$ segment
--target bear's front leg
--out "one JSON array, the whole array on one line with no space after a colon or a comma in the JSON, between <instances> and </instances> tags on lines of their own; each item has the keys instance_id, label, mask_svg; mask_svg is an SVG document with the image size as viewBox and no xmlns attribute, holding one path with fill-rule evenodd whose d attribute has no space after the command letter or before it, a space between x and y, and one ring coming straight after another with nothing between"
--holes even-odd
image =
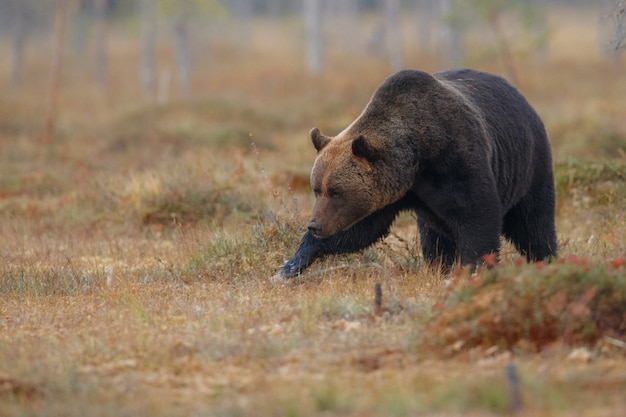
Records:
<instances>
[{"instance_id":1,"label":"bear's front leg","mask_svg":"<svg viewBox=\"0 0 626 417\"><path fill-rule=\"evenodd\" d=\"M306 268L322 255L321 247L322 245L322 240L314 237L311 233L307 231L302 238L298 249L292 258L285 263L276 275L272 279L273 282L277 282L298 276Z\"/></svg>"},{"instance_id":2,"label":"bear's front leg","mask_svg":"<svg viewBox=\"0 0 626 417\"><path fill-rule=\"evenodd\" d=\"M288 261L284 265L272 279L273 282L283 281L298 275L318 258L331 254L352 253L368 247L387 235L392 224L399 212L410 207L411 197L408 196L379 210L347 229L329 237L321 239L315 238L311 232L306 232L295 255Z\"/></svg>"},{"instance_id":3,"label":"bear's front leg","mask_svg":"<svg viewBox=\"0 0 626 417\"><path fill-rule=\"evenodd\" d=\"M419 225L424 256L427 261L441 262L445 267L457 259L461 265L475 267L482 264L486 255L494 254L498 255L500 247L500 236L502 229L502 220L500 200L493 179L468 175L460 181L451 181L437 186L424 182L420 183L420 192L429 198L424 198L432 212L431 218L422 218Z\"/></svg>"},{"instance_id":4,"label":"bear's front leg","mask_svg":"<svg viewBox=\"0 0 626 417\"><path fill-rule=\"evenodd\" d=\"M501 221L499 208L486 206L484 210L471 210L459 218L455 232L455 238L461 263L463 265L469 265L473 268L492 261L487 258L490 255L495 254L497 259L499 254L500 246Z\"/></svg>"}]
</instances>

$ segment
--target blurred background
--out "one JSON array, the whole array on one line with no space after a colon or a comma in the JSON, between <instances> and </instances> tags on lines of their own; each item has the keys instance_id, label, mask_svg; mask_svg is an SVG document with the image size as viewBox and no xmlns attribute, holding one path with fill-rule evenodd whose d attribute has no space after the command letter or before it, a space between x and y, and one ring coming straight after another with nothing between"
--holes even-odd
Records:
<instances>
[{"instance_id":1,"label":"blurred background","mask_svg":"<svg viewBox=\"0 0 626 417\"><path fill-rule=\"evenodd\" d=\"M360 68L357 78L367 79L372 67L390 72L409 66L432 71L461 66L485 68L502 74L516 84L526 81L525 71L558 59L571 61L580 57L579 72L587 64L599 62L611 68L615 77L624 71L625 16L624 1L614 0L200 0L1 0L0 5L0 47L4 58L0 67L0 86L6 94L36 90L49 94L58 87L70 95L77 94L73 87L80 85L80 93L112 105L141 99L162 103L213 96L226 92L244 95L279 91L285 75L331 77L348 69ZM223 78L234 63L238 68L237 80ZM254 89L247 83L254 77ZM353 68L349 61L361 63Z\"/></svg>"},{"instance_id":2,"label":"blurred background","mask_svg":"<svg viewBox=\"0 0 626 417\"><path fill-rule=\"evenodd\" d=\"M585 203L596 198L612 204L622 198L615 190L622 179L613 166L575 165L580 161L624 161L626 145L625 0L37 0L0 0L0 217L7 252L15 253L15 241L31 248L33 237L73 235L74 251L85 251L85 238L101 233L95 240L113 241L111 229L119 236L137 236L177 229L169 226L205 224L207 241L218 229L242 233L241 224L256 225L268 212L288 214L294 225L303 226L313 201L308 178L315 154L307 135L314 125L330 136L338 133L357 117L373 92L389 74L404 67L433 72L461 65L502 75L520 89L544 120L554 149L559 197L560 231L579 218L563 214L572 197ZM597 195L577 186L578 175L586 181L601 181L603 191ZM288 249L276 253L278 266ZM127 249L119 249L115 256L127 256ZM297 233L285 241L297 244Z\"/></svg>"}]
</instances>

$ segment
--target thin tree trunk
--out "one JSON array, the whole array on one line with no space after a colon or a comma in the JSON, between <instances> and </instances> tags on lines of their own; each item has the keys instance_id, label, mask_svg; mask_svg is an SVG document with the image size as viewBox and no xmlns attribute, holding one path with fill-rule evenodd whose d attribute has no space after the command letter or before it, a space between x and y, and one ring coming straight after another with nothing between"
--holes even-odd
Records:
<instances>
[{"instance_id":1,"label":"thin tree trunk","mask_svg":"<svg viewBox=\"0 0 626 417\"><path fill-rule=\"evenodd\" d=\"M141 67L140 72L142 84L145 94L151 99L155 96L155 40L156 36L155 21L155 0L141 0L140 7L141 5Z\"/></svg>"},{"instance_id":2,"label":"thin tree trunk","mask_svg":"<svg viewBox=\"0 0 626 417\"><path fill-rule=\"evenodd\" d=\"M323 20L333 29L332 36L337 42L334 46L350 52L358 49L360 40L357 22L358 20L358 7L357 0L343 0L339 1L326 1ZM329 18L333 20L328 21Z\"/></svg>"},{"instance_id":3,"label":"thin tree trunk","mask_svg":"<svg viewBox=\"0 0 626 417\"><path fill-rule=\"evenodd\" d=\"M237 22L238 29L237 32L237 41L241 50L245 52L249 52L253 38L252 35L251 21L252 15L252 0L232 0L232 13Z\"/></svg>"},{"instance_id":4,"label":"thin tree trunk","mask_svg":"<svg viewBox=\"0 0 626 417\"><path fill-rule=\"evenodd\" d=\"M626 49L626 1L622 0L615 0L615 4L611 16L613 27L613 38L611 42L611 46L615 69L618 74L622 72L623 67L622 58L624 49Z\"/></svg>"},{"instance_id":5,"label":"thin tree trunk","mask_svg":"<svg viewBox=\"0 0 626 417\"><path fill-rule=\"evenodd\" d=\"M433 10L434 8L433 0L418 0L415 4L416 19L417 27L418 45L419 53L423 55L429 54L431 51L432 35L433 23L436 18Z\"/></svg>"},{"instance_id":6,"label":"thin tree trunk","mask_svg":"<svg viewBox=\"0 0 626 417\"><path fill-rule=\"evenodd\" d=\"M98 85L101 89L105 89L107 84L108 72L107 47L107 33L106 10L106 0L94 0L94 12L96 20L95 38L96 52L96 76Z\"/></svg>"},{"instance_id":7,"label":"thin tree trunk","mask_svg":"<svg viewBox=\"0 0 626 417\"><path fill-rule=\"evenodd\" d=\"M180 92L183 98L188 98L190 91L191 58L188 22L188 17L183 15L178 18L175 29L176 46L177 68L178 81Z\"/></svg>"},{"instance_id":8,"label":"thin tree trunk","mask_svg":"<svg viewBox=\"0 0 626 417\"><path fill-rule=\"evenodd\" d=\"M279 0L267 0L267 6L268 14L273 17L279 17L282 13L281 6L282 8L281 1Z\"/></svg>"},{"instance_id":9,"label":"thin tree trunk","mask_svg":"<svg viewBox=\"0 0 626 417\"><path fill-rule=\"evenodd\" d=\"M518 84L518 80L517 73L512 53L509 45L506 39L506 35L501 27L499 16L495 15L490 18L489 23L495 35L505 71L509 79L514 85Z\"/></svg>"},{"instance_id":10,"label":"thin tree trunk","mask_svg":"<svg viewBox=\"0 0 626 417\"><path fill-rule=\"evenodd\" d=\"M399 0L384 0L385 23L386 29L385 31L386 35L388 58L393 72L399 71L403 66L401 25L400 16L400 7Z\"/></svg>"},{"instance_id":11,"label":"thin tree trunk","mask_svg":"<svg viewBox=\"0 0 626 417\"><path fill-rule=\"evenodd\" d=\"M26 39L26 27L24 6L19 0L14 7L17 7L15 22L14 34L12 46L13 52L13 56L11 81L14 86L20 86L22 80L23 62Z\"/></svg>"},{"instance_id":12,"label":"thin tree trunk","mask_svg":"<svg viewBox=\"0 0 626 417\"><path fill-rule=\"evenodd\" d=\"M309 73L316 74L320 73L323 67L322 60L322 41L321 37L322 21L322 5L320 0L304 0L304 12L306 39L306 60Z\"/></svg>"},{"instance_id":13,"label":"thin tree trunk","mask_svg":"<svg viewBox=\"0 0 626 417\"><path fill-rule=\"evenodd\" d=\"M462 36L460 30L450 23L448 22L444 27L444 37L447 41L448 52L446 57L444 58L445 66L454 67L461 65L464 59L464 48ZM440 6L440 15L444 18L450 15L453 7L452 0L441 0L439 4Z\"/></svg>"},{"instance_id":14,"label":"thin tree trunk","mask_svg":"<svg viewBox=\"0 0 626 417\"><path fill-rule=\"evenodd\" d=\"M62 68L64 48L64 38L66 11L69 0L58 0L55 16L54 33L55 33L54 42L54 49L51 73L51 82L48 99L48 106L46 128L45 134L42 140L44 144L48 143L52 140L54 136L57 117L57 113L58 97L60 88Z\"/></svg>"}]
</instances>

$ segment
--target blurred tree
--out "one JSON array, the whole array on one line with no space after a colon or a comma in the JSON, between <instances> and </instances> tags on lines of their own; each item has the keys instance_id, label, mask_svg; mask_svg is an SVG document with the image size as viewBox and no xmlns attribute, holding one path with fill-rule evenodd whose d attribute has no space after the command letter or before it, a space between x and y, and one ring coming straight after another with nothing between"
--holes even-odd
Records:
<instances>
[{"instance_id":1,"label":"blurred tree","mask_svg":"<svg viewBox=\"0 0 626 417\"><path fill-rule=\"evenodd\" d=\"M87 52L88 42L91 30L92 16L92 0L79 0L76 9L72 15L71 30L71 48L76 64L81 65L84 63Z\"/></svg>"},{"instance_id":2,"label":"blurred tree","mask_svg":"<svg viewBox=\"0 0 626 417\"><path fill-rule=\"evenodd\" d=\"M456 0L447 18L453 26L461 27L468 25L472 22L485 23L489 26L495 38L499 54L505 71L510 80L515 84L518 80L516 67L513 54L503 26L502 19L505 13L516 14L526 29L531 33L536 32L539 27L544 28L540 38L544 44L547 44L547 25L544 14L537 12L535 1L523 0Z\"/></svg>"},{"instance_id":3,"label":"blurred tree","mask_svg":"<svg viewBox=\"0 0 626 417\"><path fill-rule=\"evenodd\" d=\"M467 11L460 9L468 6L458 0L441 0L439 4L441 9L440 12L445 24L444 36L448 44L448 52L445 66L452 67L456 67L461 65L464 59L464 52L463 35L470 23L468 17Z\"/></svg>"},{"instance_id":4,"label":"blurred tree","mask_svg":"<svg viewBox=\"0 0 626 417\"><path fill-rule=\"evenodd\" d=\"M190 20L196 10L193 10L198 6L198 2L191 0L175 0L171 1L163 0L161 4L164 10L169 10L169 15L173 15L174 19L174 26L175 44L177 68L178 82L180 92L184 98L189 98L189 91L191 68L191 51L189 31Z\"/></svg>"},{"instance_id":5,"label":"blurred tree","mask_svg":"<svg viewBox=\"0 0 626 417\"><path fill-rule=\"evenodd\" d=\"M96 24L95 31L96 66L96 76L98 86L102 89L106 88L108 68L107 49L107 0L93 0L93 7Z\"/></svg>"},{"instance_id":6,"label":"blurred tree","mask_svg":"<svg viewBox=\"0 0 626 417\"><path fill-rule=\"evenodd\" d=\"M12 0L15 15L14 28L14 33L12 46L13 52L13 62L11 76L12 83L17 86L21 84L23 67L24 52L26 40L26 9L28 2L17 1Z\"/></svg>"},{"instance_id":7,"label":"blurred tree","mask_svg":"<svg viewBox=\"0 0 626 417\"><path fill-rule=\"evenodd\" d=\"M263 2L268 14L272 16L279 16L283 14L283 2L280 0L266 0Z\"/></svg>"},{"instance_id":8,"label":"blurred tree","mask_svg":"<svg viewBox=\"0 0 626 417\"><path fill-rule=\"evenodd\" d=\"M437 18L436 13L436 8L437 4L436 0L415 0L415 6L416 22L418 38L419 52L422 54L428 54L431 52L432 42L432 38L434 23Z\"/></svg>"},{"instance_id":9,"label":"blurred tree","mask_svg":"<svg viewBox=\"0 0 626 417\"><path fill-rule=\"evenodd\" d=\"M323 21L322 4L321 0L304 0L304 6L303 10L305 23L306 41L306 54L307 70L313 74L319 74L322 70L322 29Z\"/></svg>"},{"instance_id":10,"label":"blurred tree","mask_svg":"<svg viewBox=\"0 0 626 417\"><path fill-rule=\"evenodd\" d=\"M155 0L141 0L140 5L141 35L141 67L140 72L142 86L145 93L149 98L153 98L156 92L155 85L155 53L156 31L155 6Z\"/></svg>"},{"instance_id":11,"label":"blurred tree","mask_svg":"<svg viewBox=\"0 0 626 417\"><path fill-rule=\"evenodd\" d=\"M626 50L626 0L615 0L613 7L609 15L611 30L612 33L609 42L609 46L617 69L621 72L622 64L622 53L625 48Z\"/></svg>"},{"instance_id":12,"label":"blurred tree","mask_svg":"<svg viewBox=\"0 0 626 417\"><path fill-rule=\"evenodd\" d=\"M252 39L251 20L253 12L253 0L231 0L229 3L232 17L236 18L236 23L238 28L237 32L238 36L237 40L240 48L241 49L247 52L250 48L250 44Z\"/></svg>"},{"instance_id":13,"label":"blurred tree","mask_svg":"<svg viewBox=\"0 0 626 417\"><path fill-rule=\"evenodd\" d=\"M510 79L514 84L518 84L518 79L517 72L512 52L506 35L501 20L503 13L510 7L519 3L519 0L471 0L477 15L479 19L487 23L490 27L495 37L496 41L505 71Z\"/></svg>"},{"instance_id":14,"label":"blurred tree","mask_svg":"<svg viewBox=\"0 0 626 417\"><path fill-rule=\"evenodd\" d=\"M521 10L523 24L527 31L533 38L532 40L540 62L545 63L549 55L549 41L553 31L548 22L548 13L546 9L546 2L543 0L524 0L527 4Z\"/></svg>"},{"instance_id":15,"label":"blurred tree","mask_svg":"<svg viewBox=\"0 0 626 417\"><path fill-rule=\"evenodd\" d=\"M276 17L289 15L292 14L296 14L302 11L303 6L302 1L286 0L257 0L258 8L266 13L270 16ZM342 0L333 0L336 1L344 1Z\"/></svg>"},{"instance_id":16,"label":"blurred tree","mask_svg":"<svg viewBox=\"0 0 626 417\"><path fill-rule=\"evenodd\" d=\"M56 0L56 7L54 29L54 44L53 63L51 71L51 83L48 100L48 107L46 123L46 130L42 139L43 144L48 143L53 139L55 131L57 112L57 105L60 86L64 46L65 18L70 0Z\"/></svg>"},{"instance_id":17,"label":"blurred tree","mask_svg":"<svg viewBox=\"0 0 626 417\"><path fill-rule=\"evenodd\" d=\"M33 0L2 0L0 3L0 32L5 33L11 37L11 81L14 86L20 86L23 81L23 74L25 54L28 38L32 33L49 29L49 17L51 10L53 10L54 3L49 1Z\"/></svg>"},{"instance_id":18,"label":"blurred tree","mask_svg":"<svg viewBox=\"0 0 626 417\"><path fill-rule=\"evenodd\" d=\"M613 42L612 42L614 50L619 51L626 48L626 1L620 0L621 1L616 1L612 16L613 16L613 21L615 32L615 36Z\"/></svg>"},{"instance_id":19,"label":"blurred tree","mask_svg":"<svg viewBox=\"0 0 626 417\"><path fill-rule=\"evenodd\" d=\"M620 0L621 1L616 1L615 6L613 13L613 19L615 30L615 38L613 43L614 49L618 50L626 48L626 1Z\"/></svg>"},{"instance_id":20,"label":"blurred tree","mask_svg":"<svg viewBox=\"0 0 626 417\"><path fill-rule=\"evenodd\" d=\"M400 4L399 0L384 0L383 4L384 8L386 41L388 58L393 72L399 71L403 66L402 45L403 45L401 29L400 10Z\"/></svg>"},{"instance_id":21,"label":"blurred tree","mask_svg":"<svg viewBox=\"0 0 626 417\"><path fill-rule=\"evenodd\" d=\"M171 19L173 23L176 55L178 82L180 93L184 98L188 98L190 94L190 83L192 60L191 52L192 52L190 35L191 27L191 21L196 18L219 15L224 14L226 10L218 0L159 0L158 4L160 12Z\"/></svg>"},{"instance_id":22,"label":"blurred tree","mask_svg":"<svg viewBox=\"0 0 626 417\"><path fill-rule=\"evenodd\" d=\"M340 46L344 51L351 52L358 48L361 42L360 36L357 23L359 16L358 0L342 0L340 1L326 1L324 9L325 15L324 19L329 24L326 26L327 36L330 29L330 35L336 42L332 43L335 47Z\"/></svg>"}]
</instances>

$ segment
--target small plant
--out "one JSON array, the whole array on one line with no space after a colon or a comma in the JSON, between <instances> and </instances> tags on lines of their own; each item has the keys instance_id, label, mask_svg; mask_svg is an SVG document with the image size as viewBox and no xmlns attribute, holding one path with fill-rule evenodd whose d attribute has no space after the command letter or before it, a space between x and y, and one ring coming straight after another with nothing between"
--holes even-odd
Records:
<instances>
[{"instance_id":1,"label":"small plant","mask_svg":"<svg viewBox=\"0 0 626 417\"><path fill-rule=\"evenodd\" d=\"M550 265L537 264L497 268L469 278L456 277L461 283L454 288L445 303L439 305L440 313L428 326L424 334L424 342L434 348L439 349L443 348L449 353L478 346L486 347L497 346L503 349L513 349L521 343L535 350L559 340L569 345L592 345L606 335L619 338L626 337L626 278L622 263L618 262L605 267L592 265L585 259L572 257Z\"/></svg>"},{"instance_id":2,"label":"small plant","mask_svg":"<svg viewBox=\"0 0 626 417\"><path fill-rule=\"evenodd\" d=\"M592 197L594 201L604 204L622 202L626 202L626 164L619 160L608 160L589 162L582 161L575 159L568 159L570 160L558 162L555 168L555 178L557 194L560 197L571 196L575 194L575 190L582 189L585 191L585 195Z\"/></svg>"}]
</instances>

